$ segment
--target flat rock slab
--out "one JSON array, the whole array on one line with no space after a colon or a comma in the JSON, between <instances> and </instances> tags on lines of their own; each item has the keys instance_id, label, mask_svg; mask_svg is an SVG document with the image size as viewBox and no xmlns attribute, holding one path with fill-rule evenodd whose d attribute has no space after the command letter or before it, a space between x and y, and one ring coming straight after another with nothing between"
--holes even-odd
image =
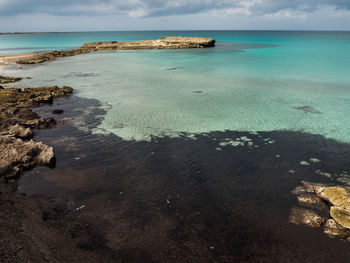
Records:
<instances>
[{"instance_id":1,"label":"flat rock slab","mask_svg":"<svg viewBox=\"0 0 350 263\"><path fill-rule=\"evenodd\" d=\"M342 226L348 229L350 229L350 210L340 207L332 206L330 209L330 214L333 219Z\"/></svg>"},{"instance_id":2,"label":"flat rock slab","mask_svg":"<svg viewBox=\"0 0 350 263\"><path fill-rule=\"evenodd\" d=\"M340 187L325 187L325 188L317 193L318 196L327 201L331 204L335 206L350 210L350 195L348 191L344 188Z\"/></svg>"},{"instance_id":3,"label":"flat rock slab","mask_svg":"<svg viewBox=\"0 0 350 263\"><path fill-rule=\"evenodd\" d=\"M177 49L200 48L207 48L215 46L215 40L211 38L187 37L163 37L156 40L145 40L129 42L105 41L107 42L93 42L84 44L79 48L71 50L51 51L39 53L6 56L0 57L0 64L9 64L13 63L20 64L37 64L49 61L53 61L62 57L67 57L103 50L129 50L152 49Z\"/></svg>"}]
</instances>

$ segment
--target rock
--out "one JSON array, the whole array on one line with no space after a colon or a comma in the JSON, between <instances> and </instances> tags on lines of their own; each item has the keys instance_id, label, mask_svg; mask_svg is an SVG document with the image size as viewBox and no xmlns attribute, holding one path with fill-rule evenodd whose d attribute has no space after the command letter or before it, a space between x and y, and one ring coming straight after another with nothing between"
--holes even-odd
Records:
<instances>
[{"instance_id":1,"label":"rock","mask_svg":"<svg viewBox=\"0 0 350 263\"><path fill-rule=\"evenodd\" d=\"M3 84L16 82L21 80L22 78L15 77L5 76L0 76L0 84Z\"/></svg>"},{"instance_id":2,"label":"rock","mask_svg":"<svg viewBox=\"0 0 350 263\"><path fill-rule=\"evenodd\" d=\"M342 207L332 206L330 209L330 214L333 219L339 224L344 227L348 229L350 229L350 210L346 209Z\"/></svg>"},{"instance_id":3,"label":"rock","mask_svg":"<svg viewBox=\"0 0 350 263\"><path fill-rule=\"evenodd\" d=\"M187 37L163 37L157 40L146 40L130 42L118 42L114 41L104 42L98 42L86 43L80 48L85 51L86 50L121 50L119 49L125 50L148 49L173 49L196 48L200 48L211 47L215 46L215 40L209 38Z\"/></svg>"},{"instance_id":4,"label":"rock","mask_svg":"<svg viewBox=\"0 0 350 263\"><path fill-rule=\"evenodd\" d=\"M321 112L310 106L302 106L300 107L292 107L293 109L300 110L306 113L317 114L322 114Z\"/></svg>"},{"instance_id":5,"label":"rock","mask_svg":"<svg viewBox=\"0 0 350 263\"><path fill-rule=\"evenodd\" d=\"M8 128L8 132L6 133L13 135L18 138L24 139L28 139L33 137L33 133L31 129L30 128L26 128L18 124L14 125L13 125L9 127Z\"/></svg>"},{"instance_id":6,"label":"rock","mask_svg":"<svg viewBox=\"0 0 350 263\"><path fill-rule=\"evenodd\" d=\"M321 170L317 170L314 172L320 175L325 176L329 178L332 178L332 175L331 174L326 172L322 172Z\"/></svg>"},{"instance_id":7,"label":"rock","mask_svg":"<svg viewBox=\"0 0 350 263\"><path fill-rule=\"evenodd\" d=\"M9 178L17 176L23 170L29 169L39 165L53 166L55 162L55 158L53 148L46 145L40 142L36 142L32 140L28 141L24 141L9 135L2 135L0 138L0 177L5 175L5 178Z\"/></svg>"},{"instance_id":8,"label":"rock","mask_svg":"<svg viewBox=\"0 0 350 263\"><path fill-rule=\"evenodd\" d=\"M8 179L18 176L23 170L30 169L38 165L43 165L50 166L54 165L55 160L53 148L46 145L40 142L31 141L25 141L33 137L33 133L31 129L39 129L50 128L56 125L56 121L50 117L45 117L41 118L30 109L46 103L51 103L53 98L66 96L72 93L72 88L64 86L60 88L55 86L53 87L29 88L22 90L17 88L7 87L0 90L0 177L4 176Z\"/></svg>"},{"instance_id":9,"label":"rock","mask_svg":"<svg viewBox=\"0 0 350 263\"><path fill-rule=\"evenodd\" d=\"M291 214L289 218L290 222L298 225L300 224L309 226L314 228L318 228L319 227L324 223L324 219L315 212L311 210L307 210L303 208L298 208L296 207L291 210Z\"/></svg>"},{"instance_id":10,"label":"rock","mask_svg":"<svg viewBox=\"0 0 350 263\"><path fill-rule=\"evenodd\" d=\"M51 113L56 114L62 114L64 111L61 109L55 109L51 111L53 112Z\"/></svg>"},{"instance_id":11,"label":"rock","mask_svg":"<svg viewBox=\"0 0 350 263\"><path fill-rule=\"evenodd\" d=\"M327 201L331 204L335 206L340 207L347 209L350 209L350 195L346 189L341 187L323 187L325 188L319 190L316 194L323 199Z\"/></svg>"},{"instance_id":12,"label":"rock","mask_svg":"<svg viewBox=\"0 0 350 263\"><path fill-rule=\"evenodd\" d=\"M37 64L55 60L58 58L66 57L93 52L101 50L128 50L151 49L174 49L197 48L206 48L215 46L215 40L210 38L188 37L163 37L156 40L147 40L128 42L120 42L114 41L85 43L79 48L71 50L55 51L51 51L39 53L20 55L14 56L2 57L2 60L8 63L27 64Z\"/></svg>"},{"instance_id":13,"label":"rock","mask_svg":"<svg viewBox=\"0 0 350 263\"><path fill-rule=\"evenodd\" d=\"M324 228L324 233L331 237L337 237L335 238L345 239L350 236L350 230L345 228L339 224L333 219L330 219L326 221Z\"/></svg>"},{"instance_id":14,"label":"rock","mask_svg":"<svg viewBox=\"0 0 350 263\"><path fill-rule=\"evenodd\" d=\"M29 120L24 123L27 127L28 126L33 129L48 129L53 127L57 124L55 119L54 119L51 117L46 117L42 118Z\"/></svg>"},{"instance_id":15,"label":"rock","mask_svg":"<svg viewBox=\"0 0 350 263\"><path fill-rule=\"evenodd\" d=\"M302 194L301 194L297 197L299 204L307 206L325 207L324 206L324 201L319 197L314 194L309 194L311 193L306 194L304 193Z\"/></svg>"}]
</instances>

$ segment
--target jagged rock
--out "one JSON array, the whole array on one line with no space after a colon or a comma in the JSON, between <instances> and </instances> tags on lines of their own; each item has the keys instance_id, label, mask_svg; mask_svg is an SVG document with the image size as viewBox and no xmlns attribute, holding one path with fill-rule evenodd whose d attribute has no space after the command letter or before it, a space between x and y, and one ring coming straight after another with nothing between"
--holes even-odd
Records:
<instances>
[{"instance_id":1,"label":"jagged rock","mask_svg":"<svg viewBox=\"0 0 350 263\"><path fill-rule=\"evenodd\" d=\"M8 127L7 133L11 135L13 135L18 138L24 139L28 139L33 137L33 133L31 129L30 128L26 128L18 124Z\"/></svg>"},{"instance_id":2,"label":"jagged rock","mask_svg":"<svg viewBox=\"0 0 350 263\"><path fill-rule=\"evenodd\" d=\"M17 88L7 87L0 90L0 177L11 178L19 175L24 170L32 168L38 165L45 165L50 166L54 164L55 160L53 148L38 142L32 140L28 141L23 140L33 137L32 128L41 129L53 127L57 123L52 117L45 117L41 118L30 108L39 106L45 103L51 103L53 98L65 96L72 93L71 87L55 87L27 88L23 90Z\"/></svg>"},{"instance_id":3,"label":"jagged rock","mask_svg":"<svg viewBox=\"0 0 350 263\"><path fill-rule=\"evenodd\" d=\"M291 210L291 213L289 219L290 222L298 225L301 224L316 228L320 227L324 222L325 220L315 212L311 210L307 210L303 208L300 208L296 207Z\"/></svg>"},{"instance_id":4,"label":"jagged rock","mask_svg":"<svg viewBox=\"0 0 350 263\"><path fill-rule=\"evenodd\" d=\"M0 84L3 84L16 82L21 80L22 78L15 77L5 76L0 76Z\"/></svg>"},{"instance_id":5,"label":"jagged rock","mask_svg":"<svg viewBox=\"0 0 350 263\"><path fill-rule=\"evenodd\" d=\"M330 214L333 219L339 224L344 227L348 229L350 229L350 210L346 209L342 207L332 206L330 209Z\"/></svg>"},{"instance_id":6,"label":"jagged rock","mask_svg":"<svg viewBox=\"0 0 350 263\"><path fill-rule=\"evenodd\" d=\"M45 118L34 119L26 121L24 124L29 127L33 129L46 129L54 127L57 123L56 124L56 120L51 117L43 117Z\"/></svg>"},{"instance_id":7,"label":"jagged rock","mask_svg":"<svg viewBox=\"0 0 350 263\"><path fill-rule=\"evenodd\" d=\"M46 145L40 142L36 142L32 140L28 141L23 141L23 140L10 135L2 135L0 138L0 176L4 176L10 178L16 176L23 170L32 168L38 165L43 165L50 166L54 165L55 159L53 148Z\"/></svg>"},{"instance_id":8,"label":"jagged rock","mask_svg":"<svg viewBox=\"0 0 350 263\"><path fill-rule=\"evenodd\" d=\"M333 219L328 219L330 220L327 220L324 226L324 233L331 237L337 237L335 238L345 239L350 236L350 230L345 228L339 224Z\"/></svg>"}]
</instances>

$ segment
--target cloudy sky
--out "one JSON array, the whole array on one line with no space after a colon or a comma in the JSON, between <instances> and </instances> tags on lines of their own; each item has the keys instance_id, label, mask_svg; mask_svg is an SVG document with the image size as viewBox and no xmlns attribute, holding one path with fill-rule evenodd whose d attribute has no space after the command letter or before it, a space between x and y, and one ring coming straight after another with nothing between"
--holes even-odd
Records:
<instances>
[{"instance_id":1,"label":"cloudy sky","mask_svg":"<svg viewBox=\"0 0 350 263\"><path fill-rule=\"evenodd\" d=\"M350 30L350 0L0 0L0 32L25 31L78 31L101 30L144 30L209 29L255 29L320 30Z\"/></svg>"}]
</instances>

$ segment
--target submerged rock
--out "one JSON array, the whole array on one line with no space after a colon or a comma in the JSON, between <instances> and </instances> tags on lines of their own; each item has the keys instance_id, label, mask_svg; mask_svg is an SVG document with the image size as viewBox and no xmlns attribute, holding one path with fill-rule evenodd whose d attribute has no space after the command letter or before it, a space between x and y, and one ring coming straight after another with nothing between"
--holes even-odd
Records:
<instances>
[{"instance_id":1,"label":"submerged rock","mask_svg":"<svg viewBox=\"0 0 350 263\"><path fill-rule=\"evenodd\" d=\"M311 227L316 228L320 227L324 222L325 220L315 212L311 210L309 210L302 208L300 208L296 207L292 209L289 219L290 222L299 225L299 224L306 225Z\"/></svg>"},{"instance_id":2,"label":"submerged rock","mask_svg":"<svg viewBox=\"0 0 350 263\"><path fill-rule=\"evenodd\" d=\"M337 237L335 238L345 239L349 237L350 235L350 230L344 227L339 224L333 219L328 219L330 220L327 220L324 226L324 233L331 237Z\"/></svg>"},{"instance_id":3,"label":"submerged rock","mask_svg":"<svg viewBox=\"0 0 350 263\"><path fill-rule=\"evenodd\" d=\"M310 106L302 106L300 107L293 107L293 109L300 110L306 113L318 114L322 114L323 113Z\"/></svg>"},{"instance_id":4,"label":"submerged rock","mask_svg":"<svg viewBox=\"0 0 350 263\"><path fill-rule=\"evenodd\" d=\"M56 114L62 114L64 111L61 109L55 109L51 111L53 112L51 113Z\"/></svg>"},{"instance_id":5,"label":"submerged rock","mask_svg":"<svg viewBox=\"0 0 350 263\"><path fill-rule=\"evenodd\" d=\"M302 193L297 197L298 201L301 205L310 206L315 206L324 207L324 201L319 197L313 194L309 193Z\"/></svg>"}]
</instances>

